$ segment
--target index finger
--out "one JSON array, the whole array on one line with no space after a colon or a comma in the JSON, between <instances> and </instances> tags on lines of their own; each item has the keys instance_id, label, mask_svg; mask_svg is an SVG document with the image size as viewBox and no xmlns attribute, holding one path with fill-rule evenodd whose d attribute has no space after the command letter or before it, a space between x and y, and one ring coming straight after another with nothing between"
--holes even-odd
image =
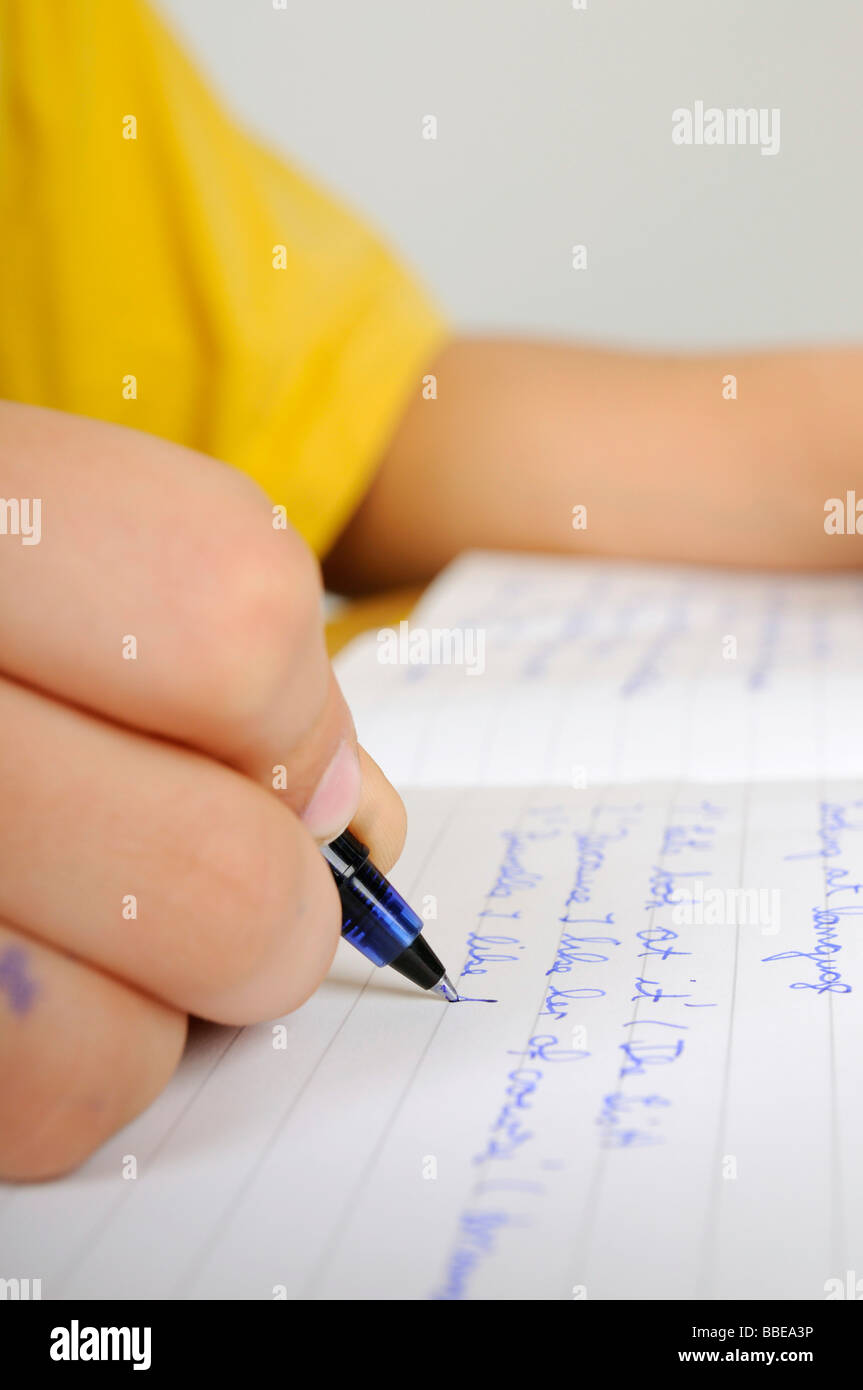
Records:
<instances>
[{"instance_id":1,"label":"index finger","mask_svg":"<svg viewBox=\"0 0 863 1390\"><path fill-rule=\"evenodd\" d=\"M282 529L270 501L244 475L184 448L115 426L5 402L0 408L0 494L38 500L41 516L39 544L0 544L0 594L15 596L0 602L0 660L6 675L118 722L194 747L273 785L296 811L303 809L340 747L355 756L342 758L343 799L360 796L353 724L332 673L324 645L319 569L311 553L293 529Z\"/></svg>"}]
</instances>

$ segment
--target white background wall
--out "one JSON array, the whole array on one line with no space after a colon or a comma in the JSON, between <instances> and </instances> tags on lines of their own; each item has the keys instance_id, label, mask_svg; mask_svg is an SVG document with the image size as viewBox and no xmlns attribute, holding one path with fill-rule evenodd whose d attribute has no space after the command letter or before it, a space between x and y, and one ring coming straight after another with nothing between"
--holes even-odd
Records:
<instances>
[{"instance_id":1,"label":"white background wall","mask_svg":"<svg viewBox=\"0 0 863 1390\"><path fill-rule=\"evenodd\" d=\"M271 0L160 0L161 9L244 121L306 166L375 221L425 277L461 327L511 328L621 343L690 346L863 339L863 0L588 0L585 12L573 11L572 0L288 0L288 10L276 11ZM709 106L781 108L781 150L771 159L752 147L678 147L671 142L671 111L701 99ZM572 271L570 249L577 242L588 245L589 271ZM440 121L437 142L421 139L421 119L430 112Z\"/></svg>"}]
</instances>

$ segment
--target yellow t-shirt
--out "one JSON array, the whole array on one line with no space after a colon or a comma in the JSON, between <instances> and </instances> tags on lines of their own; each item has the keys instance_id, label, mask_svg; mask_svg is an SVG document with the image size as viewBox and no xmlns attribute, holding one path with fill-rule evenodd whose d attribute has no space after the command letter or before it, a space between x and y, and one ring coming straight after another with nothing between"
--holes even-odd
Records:
<instances>
[{"instance_id":1,"label":"yellow t-shirt","mask_svg":"<svg viewBox=\"0 0 863 1390\"><path fill-rule=\"evenodd\" d=\"M224 114L161 21L139 0L0 0L0 396L109 420L186 444L240 467L257 479L317 551L323 554L357 505L392 430L446 333L440 316L374 235L300 174L237 128Z\"/></svg>"}]
</instances>

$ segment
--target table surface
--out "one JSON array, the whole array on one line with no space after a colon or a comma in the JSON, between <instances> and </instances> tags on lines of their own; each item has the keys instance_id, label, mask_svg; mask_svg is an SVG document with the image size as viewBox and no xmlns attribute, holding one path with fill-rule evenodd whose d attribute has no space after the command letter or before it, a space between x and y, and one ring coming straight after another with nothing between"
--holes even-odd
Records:
<instances>
[{"instance_id":1,"label":"table surface","mask_svg":"<svg viewBox=\"0 0 863 1390\"><path fill-rule=\"evenodd\" d=\"M370 597L352 601L326 624L326 638L328 651L331 657L356 636L367 630L395 626L409 615L422 593L422 588L406 588L386 591Z\"/></svg>"}]
</instances>

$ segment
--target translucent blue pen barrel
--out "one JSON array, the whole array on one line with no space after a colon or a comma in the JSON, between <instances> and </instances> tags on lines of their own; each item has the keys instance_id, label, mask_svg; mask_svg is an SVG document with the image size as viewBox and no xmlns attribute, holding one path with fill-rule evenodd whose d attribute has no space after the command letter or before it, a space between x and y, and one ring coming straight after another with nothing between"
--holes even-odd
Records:
<instances>
[{"instance_id":1,"label":"translucent blue pen barrel","mask_svg":"<svg viewBox=\"0 0 863 1390\"><path fill-rule=\"evenodd\" d=\"M390 965L418 937L423 925L421 920L369 860L367 848L348 831L321 849L330 866L340 895L343 916L342 935L376 966Z\"/></svg>"}]
</instances>

